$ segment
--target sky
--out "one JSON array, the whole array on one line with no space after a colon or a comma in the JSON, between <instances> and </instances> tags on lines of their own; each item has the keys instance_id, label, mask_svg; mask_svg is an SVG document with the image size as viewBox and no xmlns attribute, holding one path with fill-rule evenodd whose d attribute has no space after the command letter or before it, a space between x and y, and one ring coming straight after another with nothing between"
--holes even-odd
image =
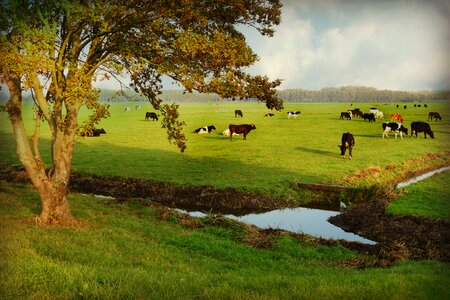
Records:
<instances>
[{"instance_id":1,"label":"sky","mask_svg":"<svg viewBox=\"0 0 450 300\"><path fill-rule=\"evenodd\" d=\"M370 86L379 89L404 90L416 91L423 90L450 89L450 0L312 0L281 0L283 5L282 14L282 22L277 28L273 38L263 37L244 29L249 44L261 59L247 71L253 74L267 75L271 79L279 78L284 80L279 89L299 88L317 90L327 87L335 87L351 85Z\"/></svg>"}]
</instances>

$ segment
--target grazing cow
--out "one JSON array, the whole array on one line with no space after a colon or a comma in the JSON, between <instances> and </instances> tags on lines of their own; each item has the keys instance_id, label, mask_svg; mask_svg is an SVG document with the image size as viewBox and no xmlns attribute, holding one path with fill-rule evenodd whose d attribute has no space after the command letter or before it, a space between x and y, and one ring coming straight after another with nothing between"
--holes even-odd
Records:
<instances>
[{"instance_id":1,"label":"grazing cow","mask_svg":"<svg viewBox=\"0 0 450 300\"><path fill-rule=\"evenodd\" d=\"M394 121L398 121L402 123L404 122L404 120L402 116L398 113L395 113L391 114L391 120Z\"/></svg>"},{"instance_id":2,"label":"grazing cow","mask_svg":"<svg viewBox=\"0 0 450 300\"><path fill-rule=\"evenodd\" d=\"M377 121L375 119L375 115L372 113L364 113L363 116L364 121L366 121L367 118L369 122L373 121L373 122Z\"/></svg>"},{"instance_id":3,"label":"grazing cow","mask_svg":"<svg viewBox=\"0 0 450 300\"><path fill-rule=\"evenodd\" d=\"M158 121L158 117L156 113L154 112L146 112L145 119L145 121L147 121L151 118L154 122L155 120Z\"/></svg>"},{"instance_id":4,"label":"grazing cow","mask_svg":"<svg viewBox=\"0 0 450 300\"><path fill-rule=\"evenodd\" d=\"M289 111L288 113L287 111L288 119L292 117L295 118L296 118L302 113L299 111Z\"/></svg>"},{"instance_id":5,"label":"grazing cow","mask_svg":"<svg viewBox=\"0 0 450 300\"><path fill-rule=\"evenodd\" d=\"M399 105L397 103L396 107L399 108Z\"/></svg>"},{"instance_id":6,"label":"grazing cow","mask_svg":"<svg viewBox=\"0 0 450 300\"><path fill-rule=\"evenodd\" d=\"M342 119L346 118L347 120L351 120L352 118L352 114L349 112L341 112L340 119Z\"/></svg>"},{"instance_id":7,"label":"grazing cow","mask_svg":"<svg viewBox=\"0 0 450 300\"><path fill-rule=\"evenodd\" d=\"M85 137L98 137L102 134L106 134L106 132L103 128L97 129L94 128L92 131L92 132L81 133L80 136Z\"/></svg>"},{"instance_id":8,"label":"grazing cow","mask_svg":"<svg viewBox=\"0 0 450 300\"><path fill-rule=\"evenodd\" d=\"M421 106L421 104L418 104L419 109Z\"/></svg>"},{"instance_id":9,"label":"grazing cow","mask_svg":"<svg viewBox=\"0 0 450 300\"><path fill-rule=\"evenodd\" d=\"M432 138L434 139L434 135L433 130L432 132L429 124L425 122L421 122L417 121L418 122L412 122L411 125L411 138L415 132L416 138L418 138L417 134L420 132L424 132L424 138L426 138L427 134Z\"/></svg>"},{"instance_id":10,"label":"grazing cow","mask_svg":"<svg viewBox=\"0 0 450 300\"><path fill-rule=\"evenodd\" d=\"M125 106L124 112L126 112L130 111L131 108L128 106L126 108Z\"/></svg>"},{"instance_id":11,"label":"grazing cow","mask_svg":"<svg viewBox=\"0 0 450 300\"><path fill-rule=\"evenodd\" d=\"M227 130L224 130L222 134L225 136L230 136L230 129L225 129ZM234 132L233 135L239 135L239 134Z\"/></svg>"},{"instance_id":12,"label":"grazing cow","mask_svg":"<svg viewBox=\"0 0 450 300\"><path fill-rule=\"evenodd\" d=\"M272 113L267 113L263 116L266 117L272 117L275 115Z\"/></svg>"},{"instance_id":13,"label":"grazing cow","mask_svg":"<svg viewBox=\"0 0 450 300\"><path fill-rule=\"evenodd\" d=\"M345 160L345 153L348 148L349 152L349 159L352 159L352 147L355 145L355 141L353 136L351 133L347 132L348 133L343 133L342 138L342 144L337 146L340 148L341 152L341 154Z\"/></svg>"},{"instance_id":14,"label":"grazing cow","mask_svg":"<svg viewBox=\"0 0 450 300\"><path fill-rule=\"evenodd\" d=\"M211 126L205 126L197 129L193 132L200 134L209 134L214 130L216 130L216 127L213 125L209 125Z\"/></svg>"},{"instance_id":15,"label":"grazing cow","mask_svg":"<svg viewBox=\"0 0 450 300\"><path fill-rule=\"evenodd\" d=\"M382 125L383 131L382 138L384 138L386 136L388 139L388 133L390 132L394 132L395 136L396 140L397 138L397 134L400 134L401 139L403 139L402 134L403 133L408 134L408 129L401 124L402 123L394 122L384 122Z\"/></svg>"},{"instance_id":16,"label":"grazing cow","mask_svg":"<svg viewBox=\"0 0 450 300\"><path fill-rule=\"evenodd\" d=\"M383 119L384 117L384 116L383 112L375 108L370 108L369 111L369 113L373 113L375 116L375 118L379 119Z\"/></svg>"},{"instance_id":17,"label":"grazing cow","mask_svg":"<svg viewBox=\"0 0 450 300\"><path fill-rule=\"evenodd\" d=\"M424 108L428 108L427 104L424 104Z\"/></svg>"},{"instance_id":18,"label":"grazing cow","mask_svg":"<svg viewBox=\"0 0 450 300\"><path fill-rule=\"evenodd\" d=\"M363 117L363 113L358 109L356 109L348 111L352 113L352 117Z\"/></svg>"},{"instance_id":19,"label":"grazing cow","mask_svg":"<svg viewBox=\"0 0 450 300\"><path fill-rule=\"evenodd\" d=\"M136 105L135 108L136 110L140 110L141 108L141 106L140 105Z\"/></svg>"},{"instance_id":20,"label":"grazing cow","mask_svg":"<svg viewBox=\"0 0 450 300\"><path fill-rule=\"evenodd\" d=\"M235 117L239 117L237 116L243 117L243 114L241 110L235 110Z\"/></svg>"},{"instance_id":21,"label":"grazing cow","mask_svg":"<svg viewBox=\"0 0 450 300\"><path fill-rule=\"evenodd\" d=\"M252 130L256 129L256 126L253 124L243 124L237 125L231 124L229 125L230 135L230 139L232 142L232 137L234 133L241 134L239 133L243 133L243 139L246 140L246 135Z\"/></svg>"},{"instance_id":22,"label":"grazing cow","mask_svg":"<svg viewBox=\"0 0 450 300\"><path fill-rule=\"evenodd\" d=\"M404 109L407 109L407 105L404 105Z\"/></svg>"},{"instance_id":23,"label":"grazing cow","mask_svg":"<svg viewBox=\"0 0 450 300\"><path fill-rule=\"evenodd\" d=\"M429 112L428 117L428 121L432 121L434 117L435 119L436 120L442 120L442 118L438 112Z\"/></svg>"}]
</instances>

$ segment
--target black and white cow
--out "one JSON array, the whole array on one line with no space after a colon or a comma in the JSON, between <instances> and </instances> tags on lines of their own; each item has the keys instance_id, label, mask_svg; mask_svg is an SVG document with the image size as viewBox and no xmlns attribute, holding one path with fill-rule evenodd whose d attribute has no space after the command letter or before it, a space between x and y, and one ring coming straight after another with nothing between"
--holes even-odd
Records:
<instances>
[{"instance_id":1,"label":"black and white cow","mask_svg":"<svg viewBox=\"0 0 450 300\"><path fill-rule=\"evenodd\" d=\"M349 152L349 159L352 159L352 148L355 144L355 141L353 136L351 133L347 132L348 133L343 133L341 141L342 143L342 144L337 146L341 149L341 154L345 160L345 153L348 148Z\"/></svg>"},{"instance_id":2,"label":"black and white cow","mask_svg":"<svg viewBox=\"0 0 450 300\"><path fill-rule=\"evenodd\" d=\"M146 112L145 119L145 121L147 121L151 118L154 122L155 120L158 121L158 117L156 113L154 112Z\"/></svg>"},{"instance_id":3,"label":"black and white cow","mask_svg":"<svg viewBox=\"0 0 450 300\"><path fill-rule=\"evenodd\" d=\"M428 123L424 122L416 121L418 122L412 122L411 125L411 138L415 132L416 138L418 138L418 136L417 134L421 132L424 132L424 138L426 138L427 134L432 138L434 139L434 135L433 130L432 132L430 126Z\"/></svg>"},{"instance_id":4,"label":"black and white cow","mask_svg":"<svg viewBox=\"0 0 450 300\"><path fill-rule=\"evenodd\" d=\"M267 113L263 116L267 117L271 117L276 116L272 113Z\"/></svg>"},{"instance_id":5,"label":"black and white cow","mask_svg":"<svg viewBox=\"0 0 450 300\"><path fill-rule=\"evenodd\" d=\"M382 125L383 131L382 138L384 138L386 136L388 139L388 133L390 132L394 132L396 140L397 139L397 135L398 133L403 140L402 133L406 133L404 134L408 135L408 129L405 127L404 127L402 123L396 122L384 122Z\"/></svg>"},{"instance_id":6,"label":"black and white cow","mask_svg":"<svg viewBox=\"0 0 450 300\"><path fill-rule=\"evenodd\" d=\"M295 118L296 118L302 113L299 111L289 111L288 113L287 111L288 119L292 117Z\"/></svg>"},{"instance_id":7,"label":"black and white cow","mask_svg":"<svg viewBox=\"0 0 450 300\"><path fill-rule=\"evenodd\" d=\"M209 125L211 126L206 126L196 129L194 132L198 134L209 134L214 130L216 130L216 127L213 125Z\"/></svg>"},{"instance_id":8,"label":"black and white cow","mask_svg":"<svg viewBox=\"0 0 450 300\"><path fill-rule=\"evenodd\" d=\"M341 112L340 119L342 119L346 118L347 120L351 120L352 118L352 113L350 112Z\"/></svg>"}]
</instances>

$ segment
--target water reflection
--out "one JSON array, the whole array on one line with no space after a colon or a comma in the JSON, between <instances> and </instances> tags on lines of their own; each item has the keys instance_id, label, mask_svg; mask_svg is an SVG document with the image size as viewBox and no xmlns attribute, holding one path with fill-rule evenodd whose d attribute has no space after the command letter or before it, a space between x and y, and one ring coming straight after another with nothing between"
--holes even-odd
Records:
<instances>
[{"instance_id":1,"label":"water reflection","mask_svg":"<svg viewBox=\"0 0 450 300\"><path fill-rule=\"evenodd\" d=\"M341 239L349 241L356 241L372 245L377 243L354 234L343 230L327 221L331 217L340 214L340 212L314 209L300 207L298 208L286 208L258 214L250 214L242 216L226 215L226 217L232 219L254 225L260 228L264 229L268 228L281 229L297 233L302 233L311 235L317 237L321 237L327 239ZM196 217L203 217L207 215L200 212L189 212L178 210Z\"/></svg>"}]
</instances>

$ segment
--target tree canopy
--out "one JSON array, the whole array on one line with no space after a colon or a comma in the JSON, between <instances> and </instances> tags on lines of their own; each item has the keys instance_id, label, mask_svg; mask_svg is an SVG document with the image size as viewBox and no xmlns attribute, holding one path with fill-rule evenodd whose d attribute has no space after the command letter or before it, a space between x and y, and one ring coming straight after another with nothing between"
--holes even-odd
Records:
<instances>
[{"instance_id":1,"label":"tree canopy","mask_svg":"<svg viewBox=\"0 0 450 300\"><path fill-rule=\"evenodd\" d=\"M124 73L130 74L133 89L147 98L163 115L162 127L167 130L169 141L175 142L182 151L187 148L176 104L162 104L158 96L161 92L161 76L165 75L182 84L187 92L216 93L225 98L253 98L265 103L269 109L282 109L282 101L277 97L275 88L282 82L278 80L271 81L265 76L250 76L244 69L257 61L257 56L246 43L244 35L238 30L238 26L250 26L263 35L273 36L275 25L280 23L281 5L279 0L156 0L152 1L132 0L14 0L1 2L0 19L0 79L8 85L10 95L7 107L17 144L18 155L42 198L45 193L52 194L54 199L63 199L67 193L70 169L76 134L82 131L91 131L101 118L109 116L107 105L99 103L99 91L92 86L94 81L115 78ZM26 89L30 89L37 108L37 116L47 122L52 133L52 166L45 168L38 149L39 123L37 119L32 145L28 141L21 116L22 91ZM92 116L82 124L78 124L78 112L83 105L92 110ZM45 222L63 215L55 210L56 201L49 207L43 202L44 210L52 211L53 215L42 216Z\"/></svg>"}]
</instances>

